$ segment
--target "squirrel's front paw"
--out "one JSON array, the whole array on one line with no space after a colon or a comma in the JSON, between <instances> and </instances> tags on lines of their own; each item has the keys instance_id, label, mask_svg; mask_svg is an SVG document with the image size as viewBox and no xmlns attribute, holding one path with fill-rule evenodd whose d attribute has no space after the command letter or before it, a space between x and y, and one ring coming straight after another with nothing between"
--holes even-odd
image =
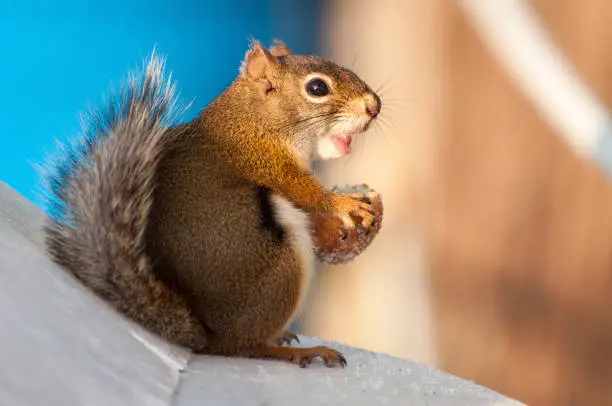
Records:
<instances>
[{"instance_id":1,"label":"squirrel's front paw","mask_svg":"<svg viewBox=\"0 0 612 406\"><path fill-rule=\"evenodd\" d=\"M371 189L367 185L353 186L348 185L343 187L336 187L331 190L330 202L338 195L344 195L349 207L348 210L340 208L349 214L345 216L345 221L342 221L339 215L333 212L331 203L325 213L321 212L315 213L313 217L313 234L318 260L325 263L334 264L347 263L363 252L371 243L381 229L383 217L383 207L380 194ZM361 223L355 216L363 217ZM356 228L354 222L358 223ZM369 214L373 211L374 215ZM361 211L363 207L365 211Z\"/></svg>"},{"instance_id":2,"label":"squirrel's front paw","mask_svg":"<svg viewBox=\"0 0 612 406\"><path fill-rule=\"evenodd\" d=\"M361 218L361 225L367 228L371 227L375 217L375 211L370 200L366 195L360 194L335 194L333 200L333 213L342 221L345 228L352 229L357 226L353 217Z\"/></svg>"}]
</instances>

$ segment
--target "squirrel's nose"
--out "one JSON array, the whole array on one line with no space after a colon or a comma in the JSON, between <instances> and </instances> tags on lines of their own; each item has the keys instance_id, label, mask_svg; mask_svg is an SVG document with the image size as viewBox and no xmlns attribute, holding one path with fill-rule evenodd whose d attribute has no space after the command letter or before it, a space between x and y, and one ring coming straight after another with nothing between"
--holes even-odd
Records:
<instances>
[{"instance_id":1,"label":"squirrel's nose","mask_svg":"<svg viewBox=\"0 0 612 406\"><path fill-rule=\"evenodd\" d=\"M366 113L372 118L374 118L380 113L381 105L381 101L379 97L374 93L366 93L363 97L364 100Z\"/></svg>"}]
</instances>

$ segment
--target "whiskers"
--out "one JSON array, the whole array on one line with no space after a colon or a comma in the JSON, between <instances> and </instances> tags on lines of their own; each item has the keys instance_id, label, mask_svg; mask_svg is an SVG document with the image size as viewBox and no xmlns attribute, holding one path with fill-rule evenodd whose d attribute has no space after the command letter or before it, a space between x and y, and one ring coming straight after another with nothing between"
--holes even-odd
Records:
<instances>
[{"instance_id":1,"label":"whiskers","mask_svg":"<svg viewBox=\"0 0 612 406\"><path fill-rule=\"evenodd\" d=\"M297 120L289 122L278 127L278 131L282 133L290 132L296 146L301 147L312 146L317 140L321 136L331 131L336 126L343 121L342 115L334 111L334 112L323 113Z\"/></svg>"},{"instance_id":2,"label":"whiskers","mask_svg":"<svg viewBox=\"0 0 612 406\"><path fill-rule=\"evenodd\" d=\"M288 130L296 131L300 131L306 129L310 130L313 129L319 129L324 126L331 125L336 119L338 113L334 112L330 112L326 113L323 113L316 115L297 120L291 120L287 122L276 128L277 131L281 133L285 132Z\"/></svg>"},{"instance_id":3,"label":"whiskers","mask_svg":"<svg viewBox=\"0 0 612 406\"><path fill-rule=\"evenodd\" d=\"M398 84L397 81L393 82L391 81L397 78L397 75L403 70L399 68L386 79L383 82L376 90L375 88L375 93L381 98L383 111L390 107L393 110L398 110L402 113L408 106L406 105L415 101L404 97L390 97L394 89L396 89Z\"/></svg>"},{"instance_id":4,"label":"whiskers","mask_svg":"<svg viewBox=\"0 0 612 406\"><path fill-rule=\"evenodd\" d=\"M416 100L403 97L398 97L393 94L398 88L398 80L395 80L402 71L399 67L395 72L388 77L383 82L375 91L380 98L382 106L380 114L377 117L370 130L375 135L380 136L384 139L389 134L400 134L402 130L398 126L396 122L397 117L405 116L410 109L409 105Z\"/></svg>"}]
</instances>

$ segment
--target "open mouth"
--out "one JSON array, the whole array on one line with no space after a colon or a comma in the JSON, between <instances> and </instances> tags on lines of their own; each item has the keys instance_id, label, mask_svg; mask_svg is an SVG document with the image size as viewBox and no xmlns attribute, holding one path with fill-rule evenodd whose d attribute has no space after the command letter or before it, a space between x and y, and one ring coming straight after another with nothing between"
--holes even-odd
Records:
<instances>
[{"instance_id":1,"label":"open mouth","mask_svg":"<svg viewBox=\"0 0 612 406\"><path fill-rule=\"evenodd\" d=\"M368 127L369 121L364 123L362 120L348 120L345 122L338 125L319 140L317 151L320 159L330 159L342 157L351 154L351 145L353 140L353 136L364 132Z\"/></svg>"},{"instance_id":2,"label":"open mouth","mask_svg":"<svg viewBox=\"0 0 612 406\"><path fill-rule=\"evenodd\" d=\"M351 150L352 137L365 131L367 124L359 123L341 132L332 135L332 139L339 152L345 155L350 154Z\"/></svg>"},{"instance_id":3,"label":"open mouth","mask_svg":"<svg viewBox=\"0 0 612 406\"><path fill-rule=\"evenodd\" d=\"M344 134L342 135L338 135L333 137L334 142L339 150L345 155L346 155L350 154L351 150L352 135Z\"/></svg>"}]
</instances>

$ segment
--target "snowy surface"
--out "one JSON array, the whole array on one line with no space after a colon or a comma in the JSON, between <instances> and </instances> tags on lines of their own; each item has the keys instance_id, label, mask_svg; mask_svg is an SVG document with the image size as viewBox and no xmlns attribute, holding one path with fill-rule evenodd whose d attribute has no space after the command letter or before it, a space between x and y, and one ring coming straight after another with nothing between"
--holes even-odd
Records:
<instances>
[{"instance_id":1,"label":"snowy surface","mask_svg":"<svg viewBox=\"0 0 612 406\"><path fill-rule=\"evenodd\" d=\"M305 369L283 362L200 356L194 357L185 350L171 346L152 336L114 312L46 258L43 251L40 230L43 214L35 207L0 181L0 366L0 404L13 406L32 405L92 406L155 405L252 405L263 406L286 405L430 405L516 405L520 404L482 387L428 367L383 355L331 344L344 352L348 362L347 369L328 369L318 362ZM301 337L302 345L321 344L316 339Z\"/></svg>"}]
</instances>

